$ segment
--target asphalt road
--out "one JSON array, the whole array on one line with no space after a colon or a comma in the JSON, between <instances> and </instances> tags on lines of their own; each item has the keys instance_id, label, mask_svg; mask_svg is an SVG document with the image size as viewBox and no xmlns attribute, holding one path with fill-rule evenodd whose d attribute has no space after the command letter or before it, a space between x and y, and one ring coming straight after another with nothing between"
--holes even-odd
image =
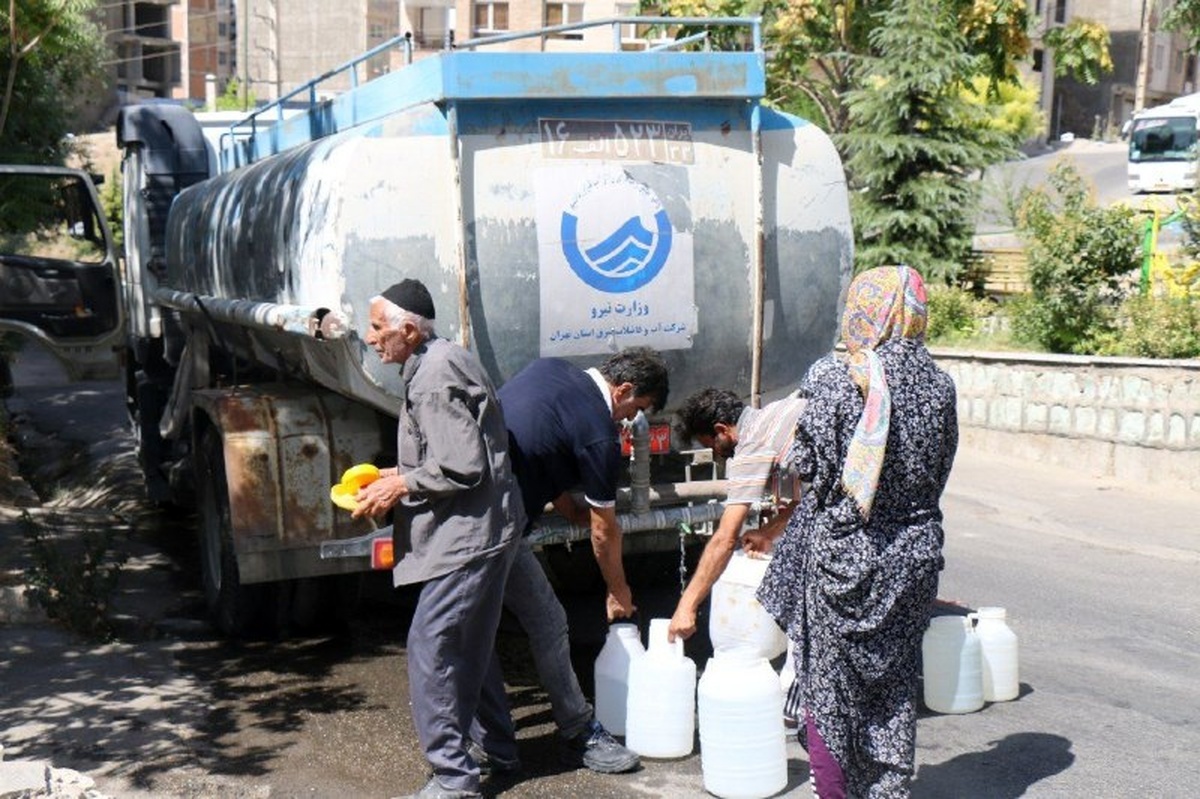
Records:
<instances>
[{"instance_id":1,"label":"asphalt road","mask_svg":"<svg viewBox=\"0 0 1200 799\"><path fill-rule=\"evenodd\" d=\"M23 762L43 761L84 772L110 797L388 797L415 790L424 782L424 768L408 717L403 638L412 597L376 586L346 634L237 645L218 641L202 621L189 554L189 520L138 510L132 444L122 429L119 384L64 385L47 363L31 357L18 364L16 395L8 401L36 461L67 459L74 469L42 469L47 499L33 517L66 533L92 525L112 526L129 555L115 607L125 622L121 641L91 646L41 623L0 626L0 743L5 749L0 775ZM1004 605L1020 642L1020 697L964 716L923 715L919 722L916 797L1192 797L1200 779L1200 500L1093 477L1086 463L1073 470L1053 469L964 446L960 452L944 502L947 538L941 596L973 606ZM489 797L703 797L700 758L651 762L635 775L601 776L557 766L548 711L520 635L505 628L501 643L526 774L522 782L487 786ZM672 558L638 574L637 597L646 617L668 613L679 587ZM602 629L598 596L568 596L581 668L586 668ZM788 797L811 796L804 751L790 742ZM16 509L0 511L0 539L19 535ZM690 650L703 667L704 645L700 640Z\"/></svg>"},{"instance_id":2,"label":"asphalt road","mask_svg":"<svg viewBox=\"0 0 1200 799\"><path fill-rule=\"evenodd\" d=\"M1128 142L1119 141L1108 142L1079 139L1069 143L1059 143L1024 157L989 168L982 177L981 204L976 233L996 246L1016 246L1016 239L1012 235L1012 223L1005 209L1023 188L1044 187L1048 176L1059 163L1069 163L1081 176L1093 199L1098 205L1124 204L1134 208L1155 208L1173 210L1177 201L1172 194L1133 194L1128 190L1127 173Z\"/></svg>"}]
</instances>

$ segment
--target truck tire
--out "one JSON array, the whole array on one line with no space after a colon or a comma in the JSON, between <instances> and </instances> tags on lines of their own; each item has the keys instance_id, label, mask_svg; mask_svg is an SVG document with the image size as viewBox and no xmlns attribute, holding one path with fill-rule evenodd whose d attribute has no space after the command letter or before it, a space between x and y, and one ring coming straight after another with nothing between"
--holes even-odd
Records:
<instances>
[{"instance_id":1,"label":"truck tire","mask_svg":"<svg viewBox=\"0 0 1200 799\"><path fill-rule=\"evenodd\" d=\"M202 434L197 454L197 486L201 577L206 604L212 621L221 634L232 638L275 637L286 622L279 606L279 587L273 583L241 585L232 535L222 440L218 431L210 429Z\"/></svg>"}]
</instances>

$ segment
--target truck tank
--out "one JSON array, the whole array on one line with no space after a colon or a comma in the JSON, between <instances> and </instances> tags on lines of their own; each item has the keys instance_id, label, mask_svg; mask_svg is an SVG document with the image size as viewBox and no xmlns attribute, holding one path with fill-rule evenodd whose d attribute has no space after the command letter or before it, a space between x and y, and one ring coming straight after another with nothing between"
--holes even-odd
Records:
<instances>
[{"instance_id":1,"label":"truck tank","mask_svg":"<svg viewBox=\"0 0 1200 799\"><path fill-rule=\"evenodd\" d=\"M654 426L639 418L631 430L630 488L617 501L627 555L681 549L680 531L705 529L720 513L721 481L691 481L685 458L655 460L671 476L652 481L650 454L684 450L664 421L691 392L709 385L734 389L756 403L793 390L808 365L832 346L852 263L852 238L845 176L832 142L812 124L764 106L764 61L757 20L625 18L473 40L318 103L316 86L339 69L296 90L312 103L296 113L288 96L215 136L183 110L151 105L124 110L117 130L125 155L127 375L149 493L169 500L193 490L199 523L201 575L208 607L222 630L233 633L276 621L303 606L344 607L319 598L369 568L386 568L391 537L331 505L330 487L351 464L393 459L399 370L383 366L362 340L371 298L405 276L423 280L435 299L438 332L476 351L498 385L539 356L559 356L590 367L618 349L644 344L662 352L671 370L670 404ZM733 52L621 51L620 30L643 24L740 27L749 49ZM610 25L615 52L516 52L494 49L507 42L578 30L584 39ZM574 556L562 544L589 538L589 531L551 518L530 537L572 569ZM345 65L351 71L387 44ZM206 154L213 140L222 144L218 160ZM589 547L576 547L592 569Z\"/></svg>"},{"instance_id":2,"label":"truck tank","mask_svg":"<svg viewBox=\"0 0 1200 799\"><path fill-rule=\"evenodd\" d=\"M226 331L225 340L245 358L313 380L334 391L390 412L397 380L360 341L371 297L405 276L421 279L434 295L439 332L476 350L498 385L538 356L561 356L587 366L622 348L641 344L659 349L670 364L674 402L707 385L725 386L755 399L771 399L795 387L805 368L834 343L843 291L851 273L852 237L845 177L829 138L811 123L764 107L763 52L527 53L459 50L427 58L268 128L263 125L226 154L244 165L182 191L170 211L165 289L200 298L199 303L180 301L178 309L219 327L205 298L230 298L297 308L328 309L354 332L337 342L289 336L270 326Z\"/></svg>"}]
</instances>

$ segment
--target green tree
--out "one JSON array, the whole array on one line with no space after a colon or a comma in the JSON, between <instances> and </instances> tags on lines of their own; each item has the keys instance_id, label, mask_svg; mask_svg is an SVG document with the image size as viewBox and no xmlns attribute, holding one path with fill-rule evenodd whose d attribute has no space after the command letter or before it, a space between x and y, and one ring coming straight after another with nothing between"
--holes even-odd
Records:
<instances>
[{"instance_id":1,"label":"green tree","mask_svg":"<svg viewBox=\"0 0 1200 799\"><path fill-rule=\"evenodd\" d=\"M856 56L869 51L869 37L876 13L888 4L887 0L850 0L846 3L827 0L799 0L795 2L773 2L769 0L763 9L765 24L764 38L771 55L767 65L768 100L784 109L797 108L803 98L820 110L826 131L841 132L848 128L848 111L843 98L854 86L854 70L857 65Z\"/></svg>"},{"instance_id":2,"label":"green tree","mask_svg":"<svg viewBox=\"0 0 1200 799\"><path fill-rule=\"evenodd\" d=\"M3 88L0 97L0 152L5 160L30 163L61 163L70 149L63 136L71 129L73 107L64 98L77 96L80 88L98 77L106 51L101 31L90 16L95 0L10 0L0 8L0 78Z\"/></svg>"},{"instance_id":3,"label":"green tree","mask_svg":"<svg viewBox=\"0 0 1200 799\"><path fill-rule=\"evenodd\" d=\"M847 131L849 116L844 97L860 84L855 76L859 56L872 56L871 34L879 25L880 14L893 6L893 0L663 0L651 3L644 0L643 5L671 16L762 16L764 45L769 54L767 65L767 101L790 112L802 107L819 109L820 117L814 120L833 133ZM1016 63L1030 54L1026 0L940 0L949 6L972 54L977 57L972 66L994 86L1017 77ZM697 32L695 28L682 26L677 33L682 36ZM717 44L727 45L718 31Z\"/></svg>"},{"instance_id":4,"label":"green tree","mask_svg":"<svg viewBox=\"0 0 1200 799\"><path fill-rule=\"evenodd\" d=\"M1157 7L1162 11L1161 24L1167 29L1177 31L1187 36L1192 50L1200 50L1200 0L1159 0L1155 2L1148 0L1144 13L1150 13L1153 8Z\"/></svg>"},{"instance_id":5,"label":"green tree","mask_svg":"<svg viewBox=\"0 0 1200 799\"><path fill-rule=\"evenodd\" d=\"M983 76L975 76L964 91L964 99L981 108L984 125L1005 135L1014 146L1018 145L1046 132L1046 119L1038 104L1039 87L1019 76L1015 82L1005 82L994 88L990 87L988 79Z\"/></svg>"},{"instance_id":6,"label":"green tree","mask_svg":"<svg viewBox=\"0 0 1200 799\"><path fill-rule=\"evenodd\" d=\"M1111 72L1113 68L1109 47L1110 37L1107 29L1098 23L1080 18L1075 18L1065 25L1052 28L1044 33L1043 42L1053 51L1054 71L1057 77L1069 76L1092 86L1098 82L1101 74Z\"/></svg>"},{"instance_id":7,"label":"green tree","mask_svg":"<svg viewBox=\"0 0 1200 799\"><path fill-rule=\"evenodd\" d=\"M853 185L852 210L856 225L856 267L863 269L895 262L910 265L934 282L949 283L957 276L971 247L978 190L973 173L1012 154L1011 142L1003 133L987 125L981 108L965 100L963 91L975 71L973 59L950 7L928 0L898 0L881 17L870 38L877 56L862 59L862 87L849 93L850 131L838 137L847 157Z\"/></svg>"}]
</instances>

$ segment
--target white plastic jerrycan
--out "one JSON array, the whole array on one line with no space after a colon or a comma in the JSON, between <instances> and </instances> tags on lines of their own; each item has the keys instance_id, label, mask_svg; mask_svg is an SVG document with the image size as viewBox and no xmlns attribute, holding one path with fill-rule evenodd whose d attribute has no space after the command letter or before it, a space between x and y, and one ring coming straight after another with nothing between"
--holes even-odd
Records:
<instances>
[{"instance_id":1,"label":"white plastic jerrycan","mask_svg":"<svg viewBox=\"0 0 1200 799\"><path fill-rule=\"evenodd\" d=\"M651 619L647 649L644 656L631 659L626 724L626 746L642 756L652 758L677 758L689 755L693 749L695 729L696 664L684 655L682 639L673 644L668 641L669 619Z\"/></svg>"},{"instance_id":2,"label":"white plastic jerrycan","mask_svg":"<svg viewBox=\"0 0 1200 799\"><path fill-rule=\"evenodd\" d=\"M774 795L784 789L787 783L787 760L783 722L783 695L779 689L779 679L767 660L744 650L717 651L708 661L698 685L698 711L703 784L706 791L724 799L759 799Z\"/></svg>"},{"instance_id":3,"label":"white plastic jerrycan","mask_svg":"<svg viewBox=\"0 0 1200 799\"><path fill-rule=\"evenodd\" d=\"M981 646L973 628L972 620L964 616L940 616L932 619L922 641L923 677L923 695L925 705L934 712L949 714L969 713L980 709L984 705Z\"/></svg>"},{"instance_id":4,"label":"white plastic jerrycan","mask_svg":"<svg viewBox=\"0 0 1200 799\"><path fill-rule=\"evenodd\" d=\"M770 558L748 556L745 552L739 550L734 553L722 575L713 586L710 602L709 633L714 652L736 649L744 649L764 658L771 659L784 652L787 646L787 637L757 600L755 594L769 564Z\"/></svg>"},{"instance_id":5,"label":"white plastic jerrycan","mask_svg":"<svg viewBox=\"0 0 1200 799\"><path fill-rule=\"evenodd\" d=\"M1006 609L1001 607L980 607L977 611L968 615L975 623L975 631L981 647L983 691L984 700L990 702L1007 701L1016 698L1019 692L1018 648L1017 636L1006 623Z\"/></svg>"},{"instance_id":6,"label":"white plastic jerrycan","mask_svg":"<svg viewBox=\"0 0 1200 799\"><path fill-rule=\"evenodd\" d=\"M632 661L645 655L638 628L634 623L618 623L610 626L605 642L594 664L595 694L595 715L600 724L609 732L615 735L625 735L630 670Z\"/></svg>"}]
</instances>

